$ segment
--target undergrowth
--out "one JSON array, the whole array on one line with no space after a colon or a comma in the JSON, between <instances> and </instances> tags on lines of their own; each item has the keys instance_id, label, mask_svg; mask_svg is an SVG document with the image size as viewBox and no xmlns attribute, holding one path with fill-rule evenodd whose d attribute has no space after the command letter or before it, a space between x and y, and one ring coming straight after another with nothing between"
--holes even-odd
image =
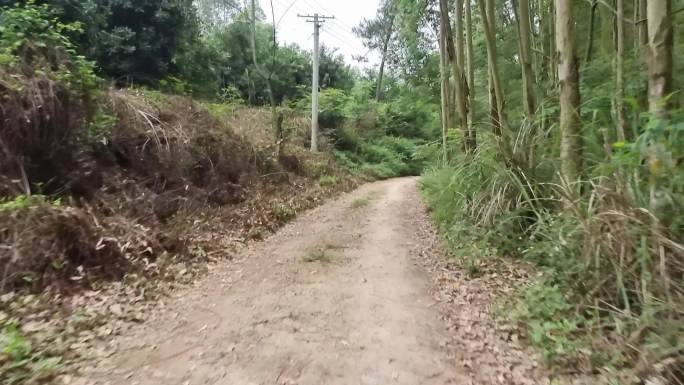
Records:
<instances>
[{"instance_id":1,"label":"undergrowth","mask_svg":"<svg viewBox=\"0 0 684 385\"><path fill-rule=\"evenodd\" d=\"M450 251L475 276L478 263L496 263L501 256L533 262L542 274L532 286L520 288L518 295L503 302L507 312L526 332L528 342L539 348L545 361L552 367L566 372L568 368L584 373L600 373L604 382L626 384L657 379L666 383L681 383L684 379L684 281L683 211L684 195L684 174L679 164L684 151L683 123L649 119L642 134L630 143L616 143L609 155L588 152L590 166L582 181L570 184L558 179L555 172L554 154L537 146L537 162L530 168L504 166L493 140L483 135L478 149L472 156L459 156L447 166L432 169L421 178L421 185L428 205Z\"/></svg>"},{"instance_id":2,"label":"undergrowth","mask_svg":"<svg viewBox=\"0 0 684 385\"><path fill-rule=\"evenodd\" d=\"M6 371L5 377L8 385L27 383L37 383L53 377L60 370L62 365L60 357L45 357L39 352L34 351L30 343L21 333L16 323L11 322L6 324L0 332L0 354L4 355L6 359L5 364L0 363L0 368Z\"/></svg>"},{"instance_id":3,"label":"undergrowth","mask_svg":"<svg viewBox=\"0 0 684 385\"><path fill-rule=\"evenodd\" d=\"M417 156L418 150L423 142L419 140L390 136L382 136L377 138L359 139L350 149L336 150L335 154L338 162L354 172L365 175L373 179L386 179L394 177L416 175L420 174L424 164Z\"/></svg>"}]
</instances>

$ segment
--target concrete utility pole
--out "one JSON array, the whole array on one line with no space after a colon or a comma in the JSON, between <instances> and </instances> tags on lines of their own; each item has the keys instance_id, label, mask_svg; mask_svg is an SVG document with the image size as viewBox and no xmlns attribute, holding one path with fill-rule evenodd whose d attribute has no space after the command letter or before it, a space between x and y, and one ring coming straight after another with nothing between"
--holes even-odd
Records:
<instances>
[{"instance_id":1,"label":"concrete utility pole","mask_svg":"<svg viewBox=\"0 0 684 385\"><path fill-rule=\"evenodd\" d=\"M307 18L307 22L313 23L314 27L314 40L312 80L312 114L311 137L311 151L318 151L318 133L319 129L318 118L318 107L319 85L319 31L322 24L327 19L334 19L334 16L326 16L316 13L313 15L297 15L300 17Z\"/></svg>"}]
</instances>

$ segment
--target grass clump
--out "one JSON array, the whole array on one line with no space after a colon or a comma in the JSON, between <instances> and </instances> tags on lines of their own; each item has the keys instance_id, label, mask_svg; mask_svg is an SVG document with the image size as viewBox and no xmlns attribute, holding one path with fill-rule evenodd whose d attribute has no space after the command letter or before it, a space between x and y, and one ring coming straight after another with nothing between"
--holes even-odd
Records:
<instances>
[{"instance_id":1,"label":"grass clump","mask_svg":"<svg viewBox=\"0 0 684 385\"><path fill-rule=\"evenodd\" d=\"M271 211L274 217L279 221L284 222L288 222L293 219L297 215L294 209L288 205L284 203L274 203L271 208Z\"/></svg>"},{"instance_id":2,"label":"grass clump","mask_svg":"<svg viewBox=\"0 0 684 385\"><path fill-rule=\"evenodd\" d=\"M432 169L420 179L424 196L450 250L467 267L480 263L495 263L500 256L533 262L541 274L533 285L521 288L518 296L507 304L508 312L524 328L528 343L538 347L547 363L562 368L572 367L595 373L599 369L619 383L634 383L634 379L649 373L678 384L684 379L684 324L683 241L682 222L683 183L682 170L671 159L681 159L683 148L671 123L661 122L647 129L631 143L619 143L607 159L601 153L591 154L591 138L586 138L589 164L581 181L571 184L557 180L555 158L540 145L535 163L526 167L506 167L493 141L481 135L478 150L472 155L455 157L449 166ZM652 144L658 143L661 153L654 154Z\"/></svg>"},{"instance_id":3,"label":"grass clump","mask_svg":"<svg viewBox=\"0 0 684 385\"><path fill-rule=\"evenodd\" d=\"M21 194L12 198L0 199L0 213L5 212L10 212L28 208L41 206L47 204L57 207L61 206L61 200L59 198L52 200L42 195L25 195Z\"/></svg>"},{"instance_id":4,"label":"grass clump","mask_svg":"<svg viewBox=\"0 0 684 385\"><path fill-rule=\"evenodd\" d=\"M336 243L328 242L323 243L323 244L310 249L302 259L306 263L318 262L323 263L331 263L334 256L331 251L341 249L345 247Z\"/></svg>"},{"instance_id":5,"label":"grass clump","mask_svg":"<svg viewBox=\"0 0 684 385\"><path fill-rule=\"evenodd\" d=\"M332 261L332 257L329 252L329 249L325 247L318 247L311 250L304 256L302 260L307 263L319 262L324 263L329 263Z\"/></svg>"},{"instance_id":6,"label":"grass clump","mask_svg":"<svg viewBox=\"0 0 684 385\"><path fill-rule=\"evenodd\" d=\"M402 176L418 175L423 167L422 162L415 156L421 143L420 140L389 136L383 136L367 141L349 141L356 144L354 148L349 150L339 150L335 152L338 162L352 171L368 176L372 179L385 179Z\"/></svg>"},{"instance_id":7,"label":"grass clump","mask_svg":"<svg viewBox=\"0 0 684 385\"><path fill-rule=\"evenodd\" d=\"M363 196L365 197L358 198L352 201L351 206L353 209L357 209L365 207L369 205L371 200L371 196Z\"/></svg>"},{"instance_id":8,"label":"grass clump","mask_svg":"<svg viewBox=\"0 0 684 385\"><path fill-rule=\"evenodd\" d=\"M333 175L324 175L319 178L318 179L318 185L322 187L329 187L337 185L340 182L338 177Z\"/></svg>"},{"instance_id":9,"label":"grass clump","mask_svg":"<svg viewBox=\"0 0 684 385\"><path fill-rule=\"evenodd\" d=\"M0 333L0 368L3 372L8 385L27 383L35 383L52 379L58 374L61 368L61 358L47 356L43 352L35 351L28 340L21 332L16 323L10 322L4 326Z\"/></svg>"}]
</instances>

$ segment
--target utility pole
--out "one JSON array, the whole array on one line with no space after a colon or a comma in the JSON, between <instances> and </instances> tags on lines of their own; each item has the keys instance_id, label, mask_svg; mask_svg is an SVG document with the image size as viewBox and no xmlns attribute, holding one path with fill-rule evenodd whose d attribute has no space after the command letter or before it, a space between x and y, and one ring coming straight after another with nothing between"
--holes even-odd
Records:
<instances>
[{"instance_id":1,"label":"utility pole","mask_svg":"<svg viewBox=\"0 0 684 385\"><path fill-rule=\"evenodd\" d=\"M319 31L322 24L327 19L334 19L334 16L326 16L315 13L312 15L298 15L298 17L302 17L308 19L305 21L313 23L314 27L314 47L313 54L312 87L312 113L311 136L311 151L318 151L318 133L319 129L318 118L318 107L319 85Z\"/></svg>"}]
</instances>

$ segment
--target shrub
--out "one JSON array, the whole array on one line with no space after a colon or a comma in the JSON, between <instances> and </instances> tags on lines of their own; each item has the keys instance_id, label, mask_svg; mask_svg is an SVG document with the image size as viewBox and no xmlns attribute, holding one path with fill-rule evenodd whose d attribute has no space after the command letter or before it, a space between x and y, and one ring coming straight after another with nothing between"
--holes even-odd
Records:
<instances>
[{"instance_id":1,"label":"shrub","mask_svg":"<svg viewBox=\"0 0 684 385\"><path fill-rule=\"evenodd\" d=\"M3 123L0 138L3 147L0 153L0 174L8 176L12 180L28 180L29 185L20 187L25 191L37 183L45 183L44 189L52 190L62 186L66 177L58 172L57 168L73 169L75 160L75 141L87 133L83 129L90 114L88 108L98 81L93 71L93 65L77 53L67 37L69 33L80 30L80 25L59 23L56 19L54 12L46 5L29 4L0 8L0 97L2 101L0 119ZM15 191L0 191L0 193L16 193L17 187L0 186L3 190L7 189Z\"/></svg>"},{"instance_id":2,"label":"shrub","mask_svg":"<svg viewBox=\"0 0 684 385\"><path fill-rule=\"evenodd\" d=\"M31 344L21 332L15 322L10 322L4 325L0 322L0 358L7 358L5 359L0 359L0 369L3 371L1 376L7 380L9 385L25 383L41 383L45 381L50 380L58 373L61 366L61 358L47 356L41 352L35 352Z\"/></svg>"},{"instance_id":3,"label":"shrub","mask_svg":"<svg viewBox=\"0 0 684 385\"><path fill-rule=\"evenodd\" d=\"M391 137L380 136L380 137L358 142L357 147L352 151L336 151L335 154L339 163L351 170L363 173L375 179L385 179L400 176L416 175L420 173L425 162L417 161L414 156L419 146L416 141L405 138Z\"/></svg>"},{"instance_id":4,"label":"shrub","mask_svg":"<svg viewBox=\"0 0 684 385\"><path fill-rule=\"evenodd\" d=\"M681 123L652 118L640 136L630 143L614 143L610 158L604 159L591 152L591 162L578 186L558 182L548 170L554 167L556 154L544 147L537 148L536 163L527 169L504 166L487 136L481 136L478 150L471 157L459 156L447 167L430 170L422 179L422 188L431 211L455 255L471 255L484 259L500 255L526 259L535 263L543 273L536 285L524 289L517 316L526 329L529 340L541 348L546 359L553 364L586 359L594 365L633 369L632 363L639 361L651 367L665 361L671 362L662 372L664 377L679 380L684 344L671 336L682 332L682 281L672 277L682 277L682 205L684 190L684 174L675 159L682 159ZM594 143L587 143L586 148L602 148Z\"/></svg>"},{"instance_id":5,"label":"shrub","mask_svg":"<svg viewBox=\"0 0 684 385\"><path fill-rule=\"evenodd\" d=\"M339 178L333 175L322 175L318 180L318 182L319 186L323 187L327 187L337 185L339 182Z\"/></svg>"},{"instance_id":6,"label":"shrub","mask_svg":"<svg viewBox=\"0 0 684 385\"><path fill-rule=\"evenodd\" d=\"M279 221L283 222L287 222L291 220L296 216L296 211L288 205L284 203L274 203L271 208L271 211L274 217Z\"/></svg>"},{"instance_id":7,"label":"shrub","mask_svg":"<svg viewBox=\"0 0 684 385\"><path fill-rule=\"evenodd\" d=\"M319 123L322 129L323 128L333 129L334 132L342 127L346 121L347 117L345 112L345 108L349 100L347 93L345 91L333 88L328 88L320 91L319 102Z\"/></svg>"}]
</instances>

